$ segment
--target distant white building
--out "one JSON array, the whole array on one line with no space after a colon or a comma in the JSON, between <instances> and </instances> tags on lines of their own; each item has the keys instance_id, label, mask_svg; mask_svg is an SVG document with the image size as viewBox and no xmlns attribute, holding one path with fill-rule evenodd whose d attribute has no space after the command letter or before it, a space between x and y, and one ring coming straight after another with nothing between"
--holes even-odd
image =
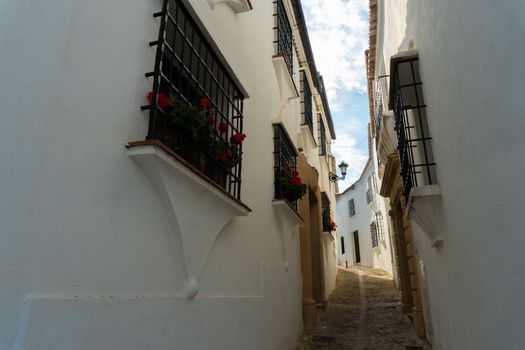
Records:
<instances>
[{"instance_id":1,"label":"distant white building","mask_svg":"<svg viewBox=\"0 0 525 350\"><path fill-rule=\"evenodd\" d=\"M335 240L322 227L323 211L335 219L336 184L328 179L334 170L334 157L325 150L336 136L322 79L316 69L299 0L197 0L57 1L35 0L0 4L0 110L0 349L19 350L125 350L212 349L289 350L314 322L336 282ZM295 191L301 181L306 187L306 193L298 202Z\"/></svg>"},{"instance_id":2,"label":"distant white building","mask_svg":"<svg viewBox=\"0 0 525 350\"><path fill-rule=\"evenodd\" d=\"M370 157L358 180L336 197L338 225L337 233L338 241L338 264L345 267L358 265L382 269L393 275L392 251L387 216L387 205L384 199L378 195L378 180L374 157ZM371 150L372 155L375 150Z\"/></svg>"}]
</instances>

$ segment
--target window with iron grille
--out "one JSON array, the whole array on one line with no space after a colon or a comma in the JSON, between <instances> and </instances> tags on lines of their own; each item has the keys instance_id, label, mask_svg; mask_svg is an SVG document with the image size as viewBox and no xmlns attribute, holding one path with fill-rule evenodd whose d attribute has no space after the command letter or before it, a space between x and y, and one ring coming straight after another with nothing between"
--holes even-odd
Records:
<instances>
[{"instance_id":1,"label":"window with iron grille","mask_svg":"<svg viewBox=\"0 0 525 350\"><path fill-rule=\"evenodd\" d=\"M300 85L301 91L301 125L308 125L310 131L314 136L313 129L313 125L312 102L312 97L310 88L305 70L301 70L301 75Z\"/></svg>"},{"instance_id":2,"label":"window with iron grille","mask_svg":"<svg viewBox=\"0 0 525 350\"><path fill-rule=\"evenodd\" d=\"M330 209L330 201L328 196L325 192L321 192L321 196L322 216L322 220L323 232L327 232L331 231L330 222L331 222Z\"/></svg>"},{"instance_id":3,"label":"window with iron grille","mask_svg":"<svg viewBox=\"0 0 525 350\"><path fill-rule=\"evenodd\" d=\"M348 201L348 209L349 217L351 217L355 215L355 207L354 200L353 198Z\"/></svg>"},{"instance_id":4,"label":"window with iron grille","mask_svg":"<svg viewBox=\"0 0 525 350\"><path fill-rule=\"evenodd\" d=\"M382 213L380 212L376 212L377 233L379 241L384 240L383 222Z\"/></svg>"},{"instance_id":5,"label":"window with iron grille","mask_svg":"<svg viewBox=\"0 0 525 350\"><path fill-rule=\"evenodd\" d=\"M243 93L209 41L181 0L164 0L162 11L153 15L160 18L160 30L158 40L149 44L157 46L154 71L145 75L153 77L153 85L150 105L141 108L150 110L150 118L147 139L157 139L170 148L203 174L222 187L231 195L240 199L242 144L232 150L230 141L234 135L243 135ZM189 132L185 125L174 126L166 107L162 108L162 104L158 102L164 95L176 106L198 106L202 99L209 101L209 115L203 126L197 125ZM238 156L234 165L220 158L220 151L234 150Z\"/></svg>"},{"instance_id":6,"label":"window with iron grille","mask_svg":"<svg viewBox=\"0 0 525 350\"><path fill-rule=\"evenodd\" d=\"M274 49L276 54L283 57L287 65L290 75L293 75L293 45L292 28L286 12L286 9L283 0L274 0Z\"/></svg>"},{"instance_id":7,"label":"window with iron grille","mask_svg":"<svg viewBox=\"0 0 525 350\"><path fill-rule=\"evenodd\" d=\"M408 200L412 187L435 184L437 180L429 130L427 120L426 107L423 96L422 83L419 71L419 64L417 55L398 60L394 70L394 110L399 152L405 199Z\"/></svg>"},{"instance_id":8,"label":"window with iron grille","mask_svg":"<svg viewBox=\"0 0 525 350\"><path fill-rule=\"evenodd\" d=\"M344 238L345 237L341 236L341 254L345 254L345 247Z\"/></svg>"},{"instance_id":9,"label":"window with iron grille","mask_svg":"<svg viewBox=\"0 0 525 350\"><path fill-rule=\"evenodd\" d=\"M378 245L378 241L377 226L375 222L372 222L370 225L371 236L372 242L372 247L377 247Z\"/></svg>"},{"instance_id":10,"label":"window with iron grille","mask_svg":"<svg viewBox=\"0 0 525 350\"><path fill-rule=\"evenodd\" d=\"M325 155L327 154L326 131L325 127L321 114L317 114L318 120L318 126L319 124L318 133L319 151L319 155Z\"/></svg>"},{"instance_id":11,"label":"window with iron grille","mask_svg":"<svg viewBox=\"0 0 525 350\"><path fill-rule=\"evenodd\" d=\"M291 173L296 170L296 159L297 153L284 128L281 124L273 124L274 132L274 166L275 182L274 181L275 188L275 199L284 199L284 193L282 188L281 179L286 175ZM297 210L297 201L295 201L290 203L295 210Z\"/></svg>"}]
</instances>

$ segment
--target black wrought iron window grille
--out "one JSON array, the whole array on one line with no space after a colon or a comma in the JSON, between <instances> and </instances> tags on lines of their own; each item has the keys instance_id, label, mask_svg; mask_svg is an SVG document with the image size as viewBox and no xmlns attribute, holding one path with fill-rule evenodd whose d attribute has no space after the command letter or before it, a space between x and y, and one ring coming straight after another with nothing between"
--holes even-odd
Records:
<instances>
[{"instance_id":1,"label":"black wrought iron window grille","mask_svg":"<svg viewBox=\"0 0 525 350\"><path fill-rule=\"evenodd\" d=\"M377 231L377 227L376 222L372 222L370 225L370 229L372 242L372 247L377 247L379 244L378 236Z\"/></svg>"},{"instance_id":2,"label":"black wrought iron window grille","mask_svg":"<svg viewBox=\"0 0 525 350\"><path fill-rule=\"evenodd\" d=\"M399 152L405 199L408 200L412 187L435 184L437 180L431 142L426 113L426 107L423 96L422 83L419 71L418 57L409 57L397 62L394 74L394 104L395 124L398 141L398 152Z\"/></svg>"},{"instance_id":3,"label":"black wrought iron window grille","mask_svg":"<svg viewBox=\"0 0 525 350\"><path fill-rule=\"evenodd\" d=\"M152 16L160 18L160 28L158 40L150 42L150 46L157 46L154 70L145 75L154 79L149 106L142 106L143 110L150 110L149 128L147 139L157 139L183 158L194 167L234 197L240 200L241 180L242 145L238 144L234 149L232 142L234 135L243 135L243 93L216 53L190 13L181 0L163 0L162 10ZM185 125L174 125L167 108L158 102L166 96L176 106L198 106L202 98L210 102L209 116L203 129L199 129L200 125L196 126L193 119ZM233 162L224 158L233 150L236 158ZM220 152L226 152L226 156Z\"/></svg>"},{"instance_id":4,"label":"black wrought iron window grille","mask_svg":"<svg viewBox=\"0 0 525 350\"><path fill-rule=\"evenodd\" d=\"M379 137L382 125L383 109L383 97L381 84L378 79L375 83L374 102L374 125L376 141L376 146L378 146L379 141Z\"/></svg>"},{"instance_id":5,"label":"black wrought iron window grille","mask_svg":"<svg viewBox=\"0 0 525 350\"><path fill-rule=\"evenodd\" d=\"M376 221L377 235L379 240L381 241L385 239L384 236L384 231L382 213L380 212L376 212L375 217L376 215Z\"/></svg>"},{"instance_id":6,"label":"black wrought iron window grille","mask_svg":"<svg viewBox=\"0 0 525 350\"><path fill-rule=\"evenodd\" d=\"M321 198L322 218L322 222L323 232L330 232L332 229L331 224L330 205L330 201L328 196L326 192L321 192Z\"/></svg>"},{"instance_id":7,"label":"black wrought iron window grille","mask_svg":"<svg viewBox=\"0 0 525 350\"><path fill-rule=\"evenodd\" d=\"M308 126L313 137L314 134L313 129L313 123L312 100L312 96L310 86L308 82L307 76L304 70L301 73L300 87L301 89L301 124Z\"/></svg>"},{"instance_id":8,"label":"black wrought iron window grille","mask_svg":"<svg viewBox=\"0 0 525 350\"><path fill-rule=\"evenodd\" d=\"M321 114L318 114L318 138L319 146L318 144L319 150L319 154L320 156L328 154L327 153L327 148L326 131L325 127Z\"/></svg>"},{"instance_id":9,"label":"black wrought iron window grille","mask_svg":"<svg viewBox=\"0 0 525 350\"><path fill-rule=\"evenodd\" d=\"M348 201L348 209L349 217L351 217L355 215L355 205L354 200L353 198Z\"/></svg>"},{"instance_id":10,"label":"black wrought iron window grille","mask_svg":"<svg viewBox=\"0 0 525 350\"><path fill-rule=\"evenodd\" d=\"M292 29L283 0L274 0L274 49L276 54L283 57L287 65L290 75L293 75L293 42Z\"/></svg>"},{"instance_id":11,"label":"black wrought iron window grille","mask_svg":"<svg viewBox=\"0 0 525 350\"><path fill-rule=\"evenodd\" d=\"M273 124L274 132L274 186L275 192L274 197L277 199L286 199L283 189L283 179L294 171L296 171L296 160L297 154L294 146L293 145L282 124ZM296 210L298 209L297 201L289 201L290 205Z\"/></svg>"},{"instance_id":12,"label":"black wrought iron window grille","mask_svg":"<svg viewBox=\"0 0 525 350\"><path fill-rule=\"evenodd\" d=\"M372 190L370 187L366 192L366 198L367 204L369 204L373 201L373 197Z\"/></svg>"}]
</instances>

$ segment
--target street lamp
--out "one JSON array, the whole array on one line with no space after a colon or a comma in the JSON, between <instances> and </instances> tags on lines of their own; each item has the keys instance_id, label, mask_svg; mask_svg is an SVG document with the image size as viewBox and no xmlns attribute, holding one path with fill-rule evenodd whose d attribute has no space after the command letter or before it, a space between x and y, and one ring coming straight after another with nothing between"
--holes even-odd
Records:
<instances>
[{"instance_id":1,"label":"street lamp","mask_svg":"<svg viewBox=\"0 0 525 350\"><path fill-rule=\"evenodd\" d=\"M333 182L335 182L339 180L344 180L347 173L348 165L345 161L341 161L341 162L338 166L340 170L340 172L342 176L341 177L334 173L330 172L329 173L329 180Z\"/></svg>"}]
</instances>

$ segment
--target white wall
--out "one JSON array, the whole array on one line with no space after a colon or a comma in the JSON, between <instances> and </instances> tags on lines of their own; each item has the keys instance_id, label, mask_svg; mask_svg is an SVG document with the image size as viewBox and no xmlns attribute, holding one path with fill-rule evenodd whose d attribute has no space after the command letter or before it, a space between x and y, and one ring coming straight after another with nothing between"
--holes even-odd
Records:
<instances>
[{"instance_id":1,"label":"white wall","mask_svg":"<svg viewBox=\"0 0 525 350\"><path fill-rule=\"evenodd\" d=\"M349 188L344 191L337 199L337 206L338 230L337 228L339 250L338 251L338 264L342 266L351 266L356 264L356 260L354 236L353 232L357 230L359 238L360 261L359 265L382 269L393 275L393 269L389 228L387 224L388 220L384 199L378 195L380 183L377 183L377 188L373 188L373 201L369 204L367 204L366 194L368 187L367 183L369 176L375 176L378 182L375 162L371 158L366 165L359 179ZM379 240L378 247L373 247L370 226L371 222L377 222L375 214L377 211L381 212L383 217L383 240ZM355 215L349 217L348 203L352 198L354 201ZM345 253L342 255L341 244L341 237L344 237Z\"/></svg>"},{"instance_id":2,"label":"white wall","mask_svg":"<svg viewBox=\"0 0 525 350\"><path fill-rule=\"evenodd\" d=\"M0 349L286 349L294 345L302 330L301 305L302 300L298 235L295 229L281 233L273 202L273 139L272 121L282 120L292 129L298 125L298 100L282 101L273 62L273 6L271 2L255 1L253 11L236 15L227 4L218 4L213 11L206 1L190 1L250 97L244 103L244 131L248 136L244 146L242 199L253 211L246 217L233 219L216 238L199 279L199 293L193 301L183 296L184 276L175 256L177 248L160 201L141 169L127 157L124 146L127 142L145 139L149 114L139 110L152 83L143 73L153 70L155 49L147 45L158 36L158 21L151 16L160 9L161 1L60 1L20 1L0 4L0 44L2 55L0 70L0 157L2 164L0 175L0 221L2 225L0 232Z\"/></svg>"},{"instance_id":3,"label":"white wall","mask_svg":"<svg viewBox=\"0 0 525 350\"><path fill-rule=\"evenodd\" d=\"M525 8L521 1L494 2L489 0L473 1L455 1L405 0L396 2L380 1L379 8L383 11L384 27L379 29L376 75L388 74L390 56L413 47L419 52L419 62L438 179L441 190L442 217L436 218L442 225L443 245L432 249L428 236L417 224L413 224L418 266L424 263L428 296L425 301L430 304L434 349L460 350L481 349L523 349L522 326L525 322L523 296L525 292L525 261L523 257L525 220L523 215L525 187L522 177L525 164L523 137L525 126L522 109L525 49L523 44Z\"/></svg>"}]
</instances>

